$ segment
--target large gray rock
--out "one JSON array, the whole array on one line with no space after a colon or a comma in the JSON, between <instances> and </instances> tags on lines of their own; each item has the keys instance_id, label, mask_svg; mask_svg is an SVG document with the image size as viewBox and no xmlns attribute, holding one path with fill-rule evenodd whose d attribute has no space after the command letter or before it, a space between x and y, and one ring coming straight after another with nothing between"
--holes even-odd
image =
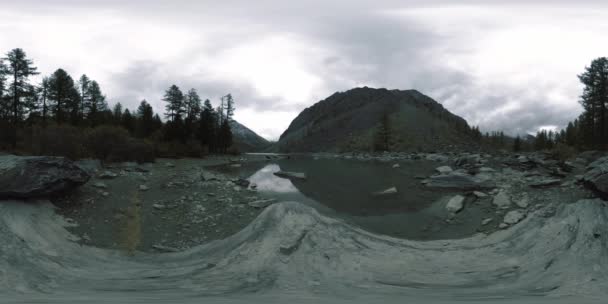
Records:
<instances>
[{"instance_id":1,"label":"large gray rock","mask_svg":"<svg viewBox=\"0 0 608 304\"><path fill-rule=\"evenodd\" d=\"M47 197L67 192L87 182L90 178L89 174L82 169L73 162L63 157L53 157L41 156L25 157L10 155L0 156L0 199L14 198L21 199Z\"/></svg>"},{"instance_id":2,"label":"large gray rock","mask_svg":"<svg viewBox=\"0 0 608 304\"><path fill-rule=\"evenodd\" d=\"M584 175L582 180L586 186L590 188L599 192L605 197L608 197L608 157L603 157L593 162L587 167L587 171Z\"/></svg>"},{"instance_id":3,"label":"large gray rock","mask_svg":"<svg viewBox=\"0 0 608 304\"><path fill-rule=\"evenodd\" d=\"M495 184L485 176L474 176L461 172L456 171L448 174L435 175L430 177L427 184L425 184L429 187L458 189L465 190L475 190L490 189L495 188Z\"/></svg>"}]
</instances>

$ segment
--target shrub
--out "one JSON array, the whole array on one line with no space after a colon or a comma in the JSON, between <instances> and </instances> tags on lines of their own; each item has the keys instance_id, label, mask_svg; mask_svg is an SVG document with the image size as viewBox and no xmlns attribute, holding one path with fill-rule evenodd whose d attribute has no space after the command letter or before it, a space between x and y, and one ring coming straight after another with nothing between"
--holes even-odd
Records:
<instances>
[{"instance_id":1,"label":"shrub","mask_svg":"<svg viewBox=\"0 0 608 304\"><path fill-rule=\"evenodd\" d=\"M75 127L67 125L51 125L44 128L35 126L24 130L23 140L23 149L35 155L64 156L73 160L76 160L86 156L86 152L83 143L84 136L82 131Z\"/></svg>"},{"instance_id":2,"label":"shrub","mask_svg":"<svg viewBox=\"0 0 608 304\"><path fill-rule=\"evenodd\" d=\"M100 126L89 131L86 141L86 148L92 156L103 161L108 160L110 156L118 151L125 149L129 139L129 134L124 128L113 126Z\"/></svg>"},{"instance_id":3,"label":"shrub","mask_svg":"<svg viewBox=\"0 0 608 304\"><path fill-rule=\"evenodd\" d=\"M551 152L555 158L561 161L565 161L575 156L576 154L576 149L572 147L562 143L557 143L554 147Z\"/></svg>"}]
</instances>

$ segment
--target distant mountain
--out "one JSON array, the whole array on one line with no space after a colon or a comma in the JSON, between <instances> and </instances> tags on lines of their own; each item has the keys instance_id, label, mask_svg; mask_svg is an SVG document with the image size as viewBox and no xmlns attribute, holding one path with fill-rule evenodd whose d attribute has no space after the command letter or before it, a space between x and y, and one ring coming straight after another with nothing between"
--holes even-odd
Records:
<instances>
[{"instance_id":1,"label":"distant mountain","mask_svg":"<svg viewBox=\"0 0 608 304\"><path fill-rule=\"evenodd\" d=\"M233 120L230 124L233 136L233 142L240 152L257 152L261 151L269 146L270 142L265 139L257 134L253 131L238 122Z\"/></svg>"},{"instance_id":2,"label":"distant mountain","mask_svg":"<svg viewBox=\"0 0 608 304\"><path fill-rule=\"evenodd\" d=\"M396 151L422 150L426 151L466 145L473 142L470 128L464 119L449 112L439 103L415 90L399 90L377 89L365 87L336 93L301 112L292 122L288 128L281 136L279 141L274 149L284 152L357 151L372 151L375 133L384 114L389 117L391 138L391 150Z\"/></svg>"}]
</instances>

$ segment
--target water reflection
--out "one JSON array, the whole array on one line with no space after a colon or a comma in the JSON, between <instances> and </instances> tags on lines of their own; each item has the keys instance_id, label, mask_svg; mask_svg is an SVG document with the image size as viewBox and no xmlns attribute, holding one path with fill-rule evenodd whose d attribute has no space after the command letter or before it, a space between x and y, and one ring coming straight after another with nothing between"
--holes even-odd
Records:
<instances>
[{"instance_id":1,"label":"water reflection","mask_svg":"<svg viewBox=\"0 0 608 304\"><path fill-rule=\"evenodd\" d=\"M378 233L404 238L422 240L466 237L475 233L482 218L491 216L479 208L465 208L454 221L446 222L445 202L455 193L451 192L432 190L423 186L415 176L432 174L437 164L421 162L402 163L400 169L392 169L392 164L377 162L360 162L344 160L315 160L311 158L293 158L276 161L272 163L248 163L239 168L225 167L226 173L248 178L250 182L255 183L261 196L279 201L296 201L313 207L323 213L332 217L337 217L368 230ZM274 173L281 170L307 173L308 180L292 180L275 176ZM398 190L397 194L384 197L372 196L373 192L395 186Z\"/></svg>"},{"instance_id":2,"label":"water reflection","mask_svg":"<svg viewBox=\"0 0 608 304\"><path fill-rule=\"evenodd\" d=\"M289 179L279 178L273 174L281 170L279 164L269 164L264 167L248 178L249 181L256 184L258 191L263 191L281 193L299 193L299 191L293 184Z\"/></svg>"}]
</instances>

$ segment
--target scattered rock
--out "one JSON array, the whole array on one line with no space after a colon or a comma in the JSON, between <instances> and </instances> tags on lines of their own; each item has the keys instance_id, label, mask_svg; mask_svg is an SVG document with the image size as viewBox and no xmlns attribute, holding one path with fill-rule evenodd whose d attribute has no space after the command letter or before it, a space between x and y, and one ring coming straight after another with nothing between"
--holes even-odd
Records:
<instances>
[{"instance_id":1,"label":"scattered rock","mask_svg":"<svg viewBox=\"0 0 608 304\"><path fill-rule=\"evenodd\" d=\"M498 227L500 229L504 229L508 227L509 227L509 225L505 223L500 223Z\"/></svg>"},{"instance_id":2,"label":"scattered rock","mask_svg":"<svg viewBox=\"0 0 608 304\"><path fill-rule=\"evenodd\" d=\"M140 185L139 188L140 191L145 191L149 190L149 187L145 185Z\"/></svg>"},{"instance_id":3,"label":"scattered rock","mask_svg":"<svg viewBox=\"0 0 608 304\"><path fill-rule=\"evenodd\" d=\"M545 180L541 180L535 181L529 184L530 187L535 188L542 188L554 186L562 184L560 179L543 179Z\"/></svg>"},{"instance_id":4,"label":"scattered rock","mask_svg":"<svg viewBox=\"0 0 608 304\"><path fill-rule=\"evenodd\" d=\"M488 197L488 194L478 191L474 191L473 193L475 197L476 196L478 198L483 198Z\"/></svg>"},{"instance_id":5,"label":"scattered rock","mask_svg":"<svg viewBox=\"0 0 608 304\"><path fill-rule=\"evenodd\" d=\"M500 191L494 198L493 200L493 204L500 208L507 208L511 205L511 201L508 195L504 191Z\"/></svg>"},{"instance_id":6,"label":"scattered rock","mask_svg":"<svg viewBox=\"0 0 608 304\"><path fill-rule=\"evenodd\" d=\"M504 223L508 225L512 225L517 223L521 221L525 216L522 212L517 210L515 210L508 212L505 216L503 222Z\"/></svg>"},{"instance_id":7,"label":"scattered rock","mask_svg":"<svg viewBox=\"0 0 608 304\"><path fill-rule=\"evenodd\" d=\"M524 209L528 207L529 205L529 197L526 195L525 194L522 198L522 199L516 201L516 205L520 208L524 208Z\"/></svg>"},{"instance_id":8,"label":"scattered rock","mask_svg":"<svg viewBox=\"0 0 608 304\"><path fill-rule=\"evenodd\" d=\"M249 206L256 208L265 208L270 205L276 203L276 200L274 199L265 199L263 200L259 200L253 201L248 203Z\"/></svg>"},{"instance_id":9,"label":"scattered rock","mask_svg":"<svg viewBox=\"0 0 608 304\"><path fill-rule=\"evenodd\" d=\"M92 186L99 189L107 189L107 185L105 183L101 182L94 182Z\"/></svg>"},{"instance_id":10,"label":"scattered rock","mask_svg":"<svg viewBox=\"0 0 608 304\"><path fill-rule=\"evenodd\" d=\"M176 248L160 245L156 244L158 245L153 245L152 248L158 251L163 252L179 252L180 250Z\"/></svg>"},{"instance_id":11,"label":"scattered rock","mask_svg":"<svg viewBox=\"0 0 608 304\"><path fill-rule=\"evenodd\" d=\"M244 179L239 179L235 181L234 180L234 184L236 184L238 186L246 188L250 185L250 182L248 180Z\"/></svg>"},{"instance_id":12,"label":"scattered rock","mask_svg":"<svg viewBox=\"0 0 608 304\"><path fill-rule=\"evenodd\" d=\"M485 226L486 225L493 221L493 218L486 218L488 219L484 219L481 223L481 225Z\"/></svg>"},{"instance_id":13,"label":"scattered rock","mask_svg":"<svg viewBox=\"0 0 608 304\"><path fill-rule=\"evenodd\" d=\"M278 171L273 174L279 177L286 178L307 179L305 178L307 178L305 173L295 172L282 171Z\"/></svg>"},{"instance_id":14,"label":"scattered rock","mask_svg":"<svg viewBox=\"0 0 608 304\"><path fill-rule=\"evenodd\" d=\"M39 197L52 196L64 193L86 183L90 177L88 173L71 161L62 157L49 157L45 156L25 157L10 155L2 155L0 158L0 199L9 198L16 198L21 199Z\"/></svg>"},{"instance_id":15,"label":"scattered rock","mask_svg":"<svg viewBox=\"0 0 608 304\"><path fill-rule=\"evenodd\" d=\"M162 210L166 208L166 206L162 204L153 204L152 207L157 210Z\"/></svg>"},{"instance_id":16,"label":"scattered rock","mask_svg":"<svg viewBox=\"0 0 608 304\"><path fill-rule=\"evenodd\" d=\"M400 164L395 164L391 167L393 168L397 169L395 168L400 168Z\"/></svg>"},{"instance_id":17,"label":"scattered rock","mask_svg":"<svg viewBox=\"0 0 608 304\"><path fill-rule=\"evenodd\" d=\"M449 200L446 205L446 210L451 213L456 213L462 210L464 206L464 203L465 197L460 195L456 195Z\"/></svg>"},{"instance_id":18,"label":"scattered rock","mask_svg":"<svg viewBox=\"0 0 608 304\"><path fill-rule=\"evenodd\" d=\"M168 168L174 168L175 166L176 165L170 162L166 162L168 163L165 163L165 166Z\"/></svg>"},{"instance_id":19,"label":"scattered rock","mask_svg":"<svg viewBox=\"0 0 608 304\"><path fill-rule=\"evenodd\" d=\"M371 195L375 196L384 196L397 194L398 192L396 187L392 187L385 190L376 192L375 192Z\"/></svg>"},{"instance_id":20,"label":"scattered rock","mask_svg":"<svg viewBox=\"0 0 608 304\"><path fill-rule=\"evenodd\" d=\"M447 166L442 166L435 169L435 170L441 174L448 174L452 172L454 170L451 167Z\"/></svg>"},{"instance_id":21,"label":"scattered rock","mask_svg":"<svg viewBox=\"0 0 608 304\"><path fill-rule=\"evenodd\" d=\"M118 174L114 173L110 171L103 171L99 176L99 178L104 179L112 179L118 177Z\"/></svg>"}]
</instances>

